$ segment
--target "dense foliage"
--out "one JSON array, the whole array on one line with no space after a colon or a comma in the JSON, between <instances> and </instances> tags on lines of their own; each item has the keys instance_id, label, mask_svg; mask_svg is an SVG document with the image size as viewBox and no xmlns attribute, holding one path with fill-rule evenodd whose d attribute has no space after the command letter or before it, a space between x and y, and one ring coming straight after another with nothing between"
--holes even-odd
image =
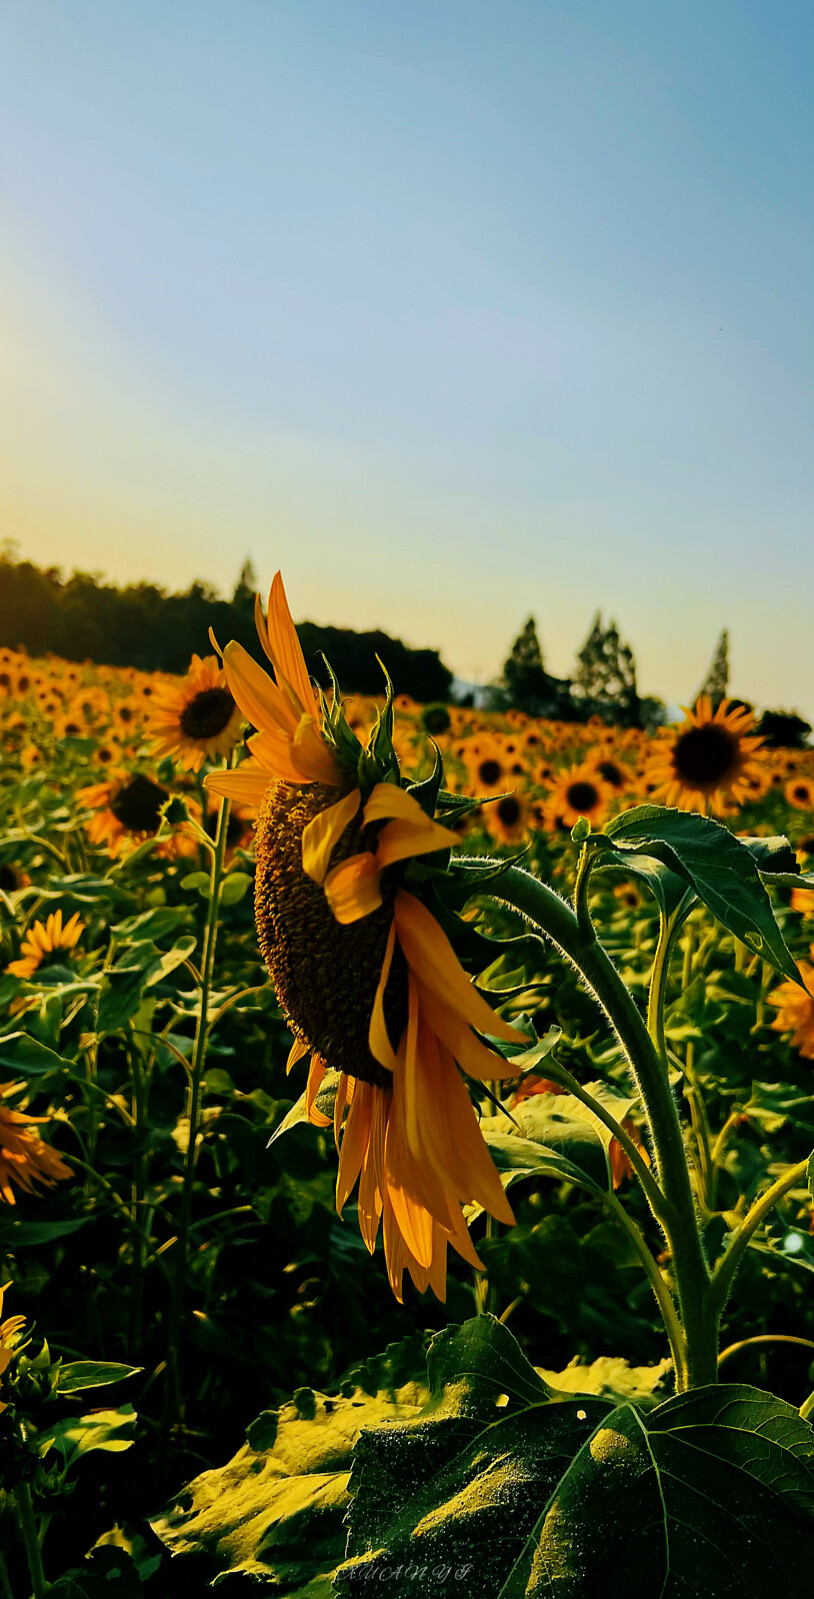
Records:
<instances>
[{"instance_id":1,"label":"dense foliage","mask_svg":"<svg viewBox=\"0 0 814 1599\"><path fill-rule=\"evenodd\" d=\"M486 1277L451 1255L445 1304L408 1286L401 1307L359 1234L351 1203L336 1217L330 1074L309 1116L297 1070L286 1076L291 1038L257 950L251 892L255 869L251 816L235 806L219 884L212 988L204 981L214 883L206 846L216 815L198 771L156 751L151 706L164 679L3 652L0 661L0 928L0 1284L8 1289L0 1323L0 1573L11 1593L27 1593L26 1505L44 1528L44 1572L61 1599L194 1593L216 1578L306 1599L366 1592L371 1582L455 1594L737 1594L783 1580L788 1599L803 1599L814 1525L814 1431L800 1412L814 1383L814 1220L804 1175L754 1234L723 1316L723 1386L676 1396L668 1343L635 1236L654 1260L665 1247L623 1150L575 1091L589 1090L644 1151L643 1114L616 1038L574 970L496 900L475 901L479 933L511 940L482 962L481 984L537 1043L480 1109L482 1128L515 1206L513 1229L469 1214ZM657 948L659 894L689 893L678 958L665 981L665 1039L711 1256L777 1174L806 1160L814 1143L814 1001L788 977L786 945L811 981L814 890L793 878L814 860L814 757L810 750L754 750L734 722L719 735L747 750L732 786L711 795L722 821L637 822L669 758L682 777L676 730L656 734L419 704L402 697L394 737L404 770L427 777L439 744L451 792L476 804L455 824L468 856L514 855L565 896L572 891L581 816L611 840L591 880L590 909L603 946L634 996L644 999ZM695 1535L703 1497L720 1532L701 1588ZM747 877L731 890L746 854L735 835L756 840ZM602 1463L620 1456L629 1476L605 1480ZM200 1099L189 1092L204 1037ZM723 1407L730 1421L724 1458L717 1451ZM586 1494L601 1508L588 1524L580 1512ZM353 715L369 726L375 706L359 703ZM666 1521L678 1531L665 1567ZM218 609L196 594L208 627ZM236 633L232 612L214 627Z\"/></svg>"}]
</instances>

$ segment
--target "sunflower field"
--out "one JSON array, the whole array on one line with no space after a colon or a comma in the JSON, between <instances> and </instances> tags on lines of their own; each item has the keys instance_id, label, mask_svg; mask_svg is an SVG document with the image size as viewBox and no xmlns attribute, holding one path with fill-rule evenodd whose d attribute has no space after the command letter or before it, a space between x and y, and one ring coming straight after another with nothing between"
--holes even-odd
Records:
<instances>
[{"instance_id":1,"label":"sunflower field","mask_svg":"<svg viewBox=\"0 0 814 1599\"><path fill-rule=\"evenodd\" d=\"M369 1594L639 1599L811 1592L814 1523L814 749L768 748L743 705L701 697L679 724L647 733L412 702L386 679L380 698L347 699L310 679L278 574L258 621L257 657L236 643L192 659L185 678L0 653L0 1596L71 1599L255 1592L292 1599Z\"/></svg>"}]
</instances>

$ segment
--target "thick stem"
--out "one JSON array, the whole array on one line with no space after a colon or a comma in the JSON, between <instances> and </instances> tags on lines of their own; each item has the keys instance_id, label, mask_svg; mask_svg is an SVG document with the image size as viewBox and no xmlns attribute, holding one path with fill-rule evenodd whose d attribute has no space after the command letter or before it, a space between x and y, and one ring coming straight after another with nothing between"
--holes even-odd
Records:
<instances>
[{"instance_id":1,"label":"thick stem","mask_svg":"<svg viewBox=\"0 0 814 1599\"><path fill-rule=\"evenodd\" d=\"M45 1599L48 1589L44 1572L38 1536L37 1522L33 1507L29 1485L25 1480L17 1484L15 1495L19 1524L24 1544L30 1572L33 1599Z\"/></svg>"},{"instance_id":2,"label":"thick stem","mask_svg":"<svg viewBox=\"0 0 814 1599\"><path fill-rule=\"evenodd\" d=\"M809 1161L806 1159L789 1168L752 1206L734 1236L729 1248L717 1266L707 1294L709 1308L719 1317L726 1303L733 1281L751 1237L780 1199L801 1181L805 1182Z\"/></svg>"},{"instance_id":3,"label":"thick stem","mask_svg":"<svg viewBox=\"0 0 814 1599\"><path fill-rule=\"evenodd\" d=\"M180 1350L192 1204L203 1075L210 1032L209 1004L212 987L229 813L229 800L222 799L220 807L215 845L211 860L208 908L202 947L200 1001L189 1076L188 1099L189 1134L184 1169L177 1239L172 1257L173 1289L169 1317L167 1359L174 1390L174 1405L177 1414L180 1410Z\"/></svg>"},{"instance_id":4,"label":"thick stem","mask_svg":"<svg viewBox=\"0 0 814 1599\"><path fill-rule=\"evenodd\" d=\"M679 1392L685 1391L689 1384L686 1340L667 1285L641 1231L613 1193L609 1192L603 1196L607 1207L630 1237L651 1286L662 1316L670 1345L676 1377L676 1384Z\"/></svg>"},{"instance_id":5,"label":"thick stem","mask_svg":"<svg viewBox=\"0 0 814 1599\"><path fill-rule=\"evenodd\" d=\"M709 1274L698 1225L678 1111L667 1075L636 1004L598 940L587 945L581 935L576 915L549 887L517 867L510 868L491 889L491 894L528 917L577 967L602 1006L623 1047L644 1106L656 1159L656 1176L666 1202L660 1219L672 1252L687 1347L686 1387L716 1382L717 1321L706 1303Z\"/></svg>"}]
</instances>

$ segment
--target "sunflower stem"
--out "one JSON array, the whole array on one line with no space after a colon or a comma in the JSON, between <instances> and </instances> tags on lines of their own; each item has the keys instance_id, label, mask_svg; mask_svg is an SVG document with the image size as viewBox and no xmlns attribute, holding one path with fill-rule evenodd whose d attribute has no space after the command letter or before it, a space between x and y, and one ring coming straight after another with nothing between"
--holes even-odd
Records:
<instances>
[{"instance_id":1,"label":"sunflower stem","mask_svg":"<svg viewBox=\"0 0 814 1599\"><path fill-rule=\"evenodd\" d=\"M680 1391L717 1380L717 1317L706 1296L710 1277L697 1218L680 1119L664 1062L660 1058L636 1004L599 941L585 944L576 914L548 886L516 866L507 870L491 890L492 896L513 907L534 923L575 965L604 1010L623 1047L643 1103L655 1155L657 1180L664 1197L660 1221L673 1257L686 1349L686 1367L677 1373Z\"/></svg>"},{"instance_id":2,"label":"sunflower stem","mask_svg":"<svg viewBox=\"0 0 814 1599\"><path fill-rule=\"evenodd\" d=\"M177 1237L172 1260L172 1293L168 1328L167 1365L170 1381L165 1422L166 1430L172 1417L181 1420L180 1352L194 1182L203 1075L212 1023L209 1017L210 996L212 988L230 804L227 799L221 799L214 850L211 860L208 909L202 945L200 1003L196 1024L188 1086L188 1114L189 1132L184 1169Z\"/></svg>"},{"instance_id":3,"label":"sunflower stem","mask_svg":"<svg viewBox=\"0 0 814 1599\"><path fill-rule=\"evenodd\" d=\"M709 1287L707 1297L710 1310L719 1317L722 1312L744 1253L754 1233L777 1203L798 1184L805 1184L810 1156L788 1169L752 1206L736 1232L727 1251L718 1264Z\"/></svg>"},{"instance_id":4,"label":"sunflower stem","mask_svg":"<svg viewBox=\"0 0 814 1599\"><path fill-rule=\"evenodd\" d=\"M49 1587L45 1578L38 1535L37 1520L33 1507L29 1485L27 1481L20 1481L17 1486L15 1496L18 1519L27 1558L32 1587L33 1599L44 1599Z\"/></svg>"}]
</instances>

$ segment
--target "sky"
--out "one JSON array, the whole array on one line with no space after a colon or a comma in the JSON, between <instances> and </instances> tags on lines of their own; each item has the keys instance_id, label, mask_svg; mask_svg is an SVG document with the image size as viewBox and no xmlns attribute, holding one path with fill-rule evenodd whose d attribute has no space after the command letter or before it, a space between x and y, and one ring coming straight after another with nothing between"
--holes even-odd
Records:
<instances>
[{"instance_id":1,"label":"sky","mask_svg":"<svg viewBox=\"0 0 814 1599\"><path fill-rule=\"evenodd\" d=\"M454 0L294 0L3 0L0 30L0 534L37 562L184 587L200 576L229 593L249 555L264 587L281 567L295 617L359 628L380 626L413 644L435 647L461 678L484 682L497 672L529 612L535 614L548 669L566 675L598 609L615 619L637 655L640 689L683 704L700 685L721 628L730 628L732 692L757 703L814 712L814 432L813 5L805 0Z\"/></svg>"}]
</instances>

